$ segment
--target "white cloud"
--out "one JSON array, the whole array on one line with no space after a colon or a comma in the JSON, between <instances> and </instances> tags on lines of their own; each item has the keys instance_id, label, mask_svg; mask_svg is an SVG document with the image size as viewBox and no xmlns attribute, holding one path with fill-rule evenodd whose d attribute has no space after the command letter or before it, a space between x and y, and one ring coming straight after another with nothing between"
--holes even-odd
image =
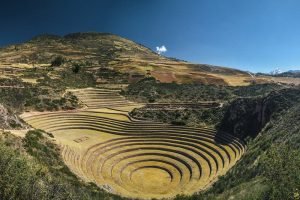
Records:
<instances>
[{"instance_id":1,"label":"white cloud","mask_svg":"<svg viewBox=\"0 0 300 200\"><path fill-rule=\"evenodd\" d=\"M163 44L160 48L159 46L157 47L156 48L156 52L159 54L165 53L167 50L167 49Z\"/></svg>"},{"instance_id":2,"label":"white cloud","mask_svg":"<svg viewBox=\"0 0 300 200\"><path fill-rule=\"evenodd\" d=\"M281 70L280 68L277 68L269 73L272 75L277 75L283 72Z\"/></svg>"}]
</instances>

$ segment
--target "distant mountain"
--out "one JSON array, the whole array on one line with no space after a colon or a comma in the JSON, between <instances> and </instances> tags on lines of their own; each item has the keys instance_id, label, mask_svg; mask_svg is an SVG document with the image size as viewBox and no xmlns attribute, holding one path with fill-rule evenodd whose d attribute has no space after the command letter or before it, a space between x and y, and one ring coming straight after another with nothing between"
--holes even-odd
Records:
<instances>
[{"instance_id":1,"label":"distant mountain","mask_svg":"<svg viewBox=\"0 0 300 200\"><path fill-rule=\"evenodd\" d=\"M290 70L286 72L293 73L300 73L300 70Z\"/></svg>"},{"instance_id":2,"label":"distant mountain","mask_svg":"<svg viewBox=\"0 0 300 200\"><path fill-rule=\"evenodd\" d=\"M287 77L300 78L300 70L290 70L285 72L277 74L275 75L278 77Z\"/></svg>"}]
</instances>

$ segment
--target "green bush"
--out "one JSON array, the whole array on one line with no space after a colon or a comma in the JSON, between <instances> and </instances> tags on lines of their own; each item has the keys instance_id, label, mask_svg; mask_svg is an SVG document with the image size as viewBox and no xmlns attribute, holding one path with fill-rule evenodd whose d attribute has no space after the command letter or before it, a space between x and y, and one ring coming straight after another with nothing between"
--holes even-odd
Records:
<instances>
[{"instance_id":1,"label":"green bush","mask_svg":"<svg viewBox=\"0 0 300 200\"><path fill-rule=\"evenodd\" d=\"M298 150L293 149L287 145L273 145L263 157L262 160L263 173L267 180L270 186L270 189L268 193L269 199L275 199L273 200L282 199L300 199L300 154Z\"/></svg>"},{"instance_id":2,"label":"green bush","mask_svg":"<svg viewBox=\"0 0 300 200\"><path fill-rule=\"evenodd\" d=\"M59 56L55 57L55 58L51 63L52 68L53 67L57 67L62 65L65 61L65 60L62 56Z\"/></svg>"},{"instance_id":3,"label":"green bush","mask_svg":"<svg viewBox=\"0 0 300 200\"><path fill-rule=\"evenodd\" d=\"M181 121L175 120L177 121L172 121L171 124L173 125L180 126L184 126L187 124L183 121Z\"/></svg>"}]
</instances>

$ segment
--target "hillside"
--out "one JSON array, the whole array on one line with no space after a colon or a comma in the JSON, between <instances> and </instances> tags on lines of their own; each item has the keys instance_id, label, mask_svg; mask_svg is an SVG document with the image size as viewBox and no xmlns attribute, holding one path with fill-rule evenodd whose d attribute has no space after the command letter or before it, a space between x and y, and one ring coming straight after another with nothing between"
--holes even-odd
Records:
<instances>
[{"instance_id":1,"label":"hillside","mask_svg":"<svg viewBox=\"0 0 300 200\"><path fill-rule=\"evenodd\" d=\"M144 118L171 123L180 122L187 125L198 126L215 126L222 118L226 119L230 116L224 117L225 113L228 115L238 109L246 103L250 97L261 97L270 93L284 89L286 87L278 84L255 84L248 86L233 87L231 86L221 86L198 84L187 84L165 83L158 83L152 78L147 78L136 83L130 84L127 88L123 90L122 94L135 101L147 103L146 107L133 110L131 113L134 117ZM173 109L148 109L149 105L162 104L168 104L173 105L177 103L184 103L190 105L195 105L202 104L201 108L197 107L188 107ZM245 110L245 115L241 120L249 116L252 108L255 113L255 106L261 106L256 103L249 110ZM209 103L213 103L218 106L207 107L203 106L203 103ZM239 124L235 121L231 122L228 120L223 123L223 126L230 124ZM234 135L236 130L236 129L231 127L231 129L227 131ZM245 131L244 126L240 131ZM250 125L249 128L255 127Z\"/></svg>"},{"instance_id":2,"label":"hillside","mask_svg":"<svg viewBox=\"0 0 300 200\"><path fill-rule=\"evenodd\" d=\"M21 44L11 45L0 49L0 67L4 74L18 71L21 72L28 68L49 66L54 59L60 56L65 60L64 67L71 66L75 63L79 63L88 71L96 75L99 70L111 70L115 73L121 73L122 77L128 82L133 82L142 78L150 75L162 82L169 82L188 83L195 82L208 84L227 85L247 85L254 81L259 82L277 82L276 80L263 76L259 76L254 80L248 73L234 69L203 64L194 64L187 62L169 58L159 55L148 48L132 41L109 33L73 33L62 37L53 35L41 35ZM96 76L99 82L112 82L100 76ZM291 83L295 80L290 80L278 79L277 81Z\"/></svg>"},{"instance_id":3,"label":"hillside","mask_svg":"<svg viewBox=\"0 0 300 200\"><path fill-rule=\"evenodd\" d=\"M262 99L267 108L267 118L265 125L261 126L255 135L245 129L252 137L249 141L247 147L247 151L241 161L213 187L202 196L194 196L194 197L206 199L262 199L299 199L300 176L299 175L300 157L299 150L300 128L299 119L300 103L299 105L300 92L299 88L294 88L271 94ZM231 112L230 116L236 119L239 125L244 124L244 129L248 124L249 128L253 119L249 114L248 119L243 117L243 111L247 110L253 112L255 109L249 107L252 103L257 104L257 99L254 98L246 103L239 105L235 104L236 110ZM260 110L256 108L256 112L266 112L262 106ZM243 118L242 122L237 118ZM270 110L271 107L275 108Z\"/></svg>"},{"instance_id":4,"label":"hillside","mask_svg":"<svg viewBox=\"0 0 300 200\"><path fill-rule=\"evenodd\" d=\"M192 199L276 199L299 199L300 181L299 171L300 111L300 79L296 77L262 75L252 76L246 72L229 68L191 63L161 56L144 46L124 38L106 33L77 33L64 36L40 35L25 43L0 48L0 197L4 199L110 199Z\"/></svg>"}]
</instances>

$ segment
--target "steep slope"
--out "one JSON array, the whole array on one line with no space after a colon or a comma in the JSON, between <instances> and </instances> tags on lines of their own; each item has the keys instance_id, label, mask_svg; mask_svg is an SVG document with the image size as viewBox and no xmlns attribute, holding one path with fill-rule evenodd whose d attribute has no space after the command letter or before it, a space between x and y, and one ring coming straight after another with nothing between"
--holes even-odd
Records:
<instances>
[{"instance_id":1,"label":"steep slope","mask_svg":"<svg viewBox=\"0 0 300 200\"><path fill-rule=\"evenodd\" d=\"M226 131L231 133L235 136L244 139L248 137L255 138L257 135L272 118L280 117L281 112L289 109L299 102L300 96L300 88L288 88L277 91L274 91L265 97L253 98L244 98L235 100L229 107L219 127L222 131Z\"/></svg>"},{"instance_id":2,"label":"steep slope","mask_svg":"<svg viewBox=\"0 0 300 200\"><path fill-rule=\"evenodd\" d=\"M298 100L300 99L300 88L294 88L281 91L275 94L271 94L261 100L265 105L260 107L257 100L250 100L244 101L242 106L241 102L236 102L235 110L231 109L231 115L224 118L231 117L230 122L234 117L239 125L244 124L245 128L255 120L253 113L260 113L266 115L269 119L265 124L265 126L261 126L257 136L248 142L247 149L242 160L232 168L232 170L223 177L208 191L204 194L194 196L190 198L182 197L178 197L178 199L197 199L201 197L201 199L220 199L218 200L232 199L299 199L300 176L299 172L300 168L300 156L299 152L300 130L300 104ZM244 118L246 111L250 112L248 118ZM238 118L243 118L242 120L238 120ZM254 107L253 104L259 105ZM273 112L266 112L268 110ZM243 128L241 125L239 128ZM250 133L253 138L254 136Z\"/></svg>"}]
</instances>

